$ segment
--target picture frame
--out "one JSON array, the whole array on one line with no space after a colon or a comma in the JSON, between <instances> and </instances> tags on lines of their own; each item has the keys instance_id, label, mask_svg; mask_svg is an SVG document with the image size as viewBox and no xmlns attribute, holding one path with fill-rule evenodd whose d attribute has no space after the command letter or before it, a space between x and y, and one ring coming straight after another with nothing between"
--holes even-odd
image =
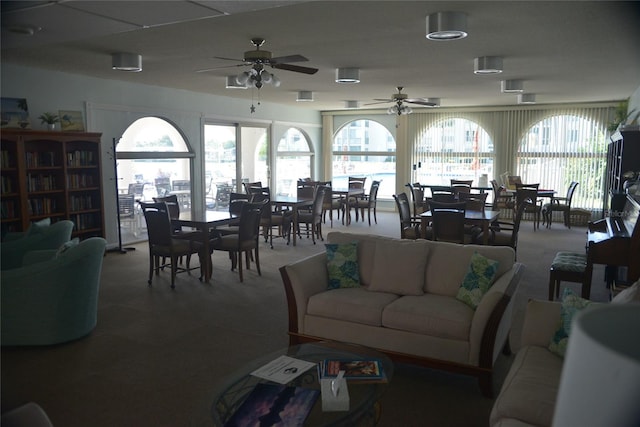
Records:
<instances>
[{"instance_id":1,"label":"picture frame","mask_svg":"<svg viewBox=\"0 0 640 427\"><path fill-rule=\"evenodd\" d=\"M26 98L16 98L2 97L0 100L0 108L1 128L30 129L31 125L28 107Z\"/></svg>"},{"instance_id":2,"label":"picture frame","mask_svg":"<svg viewBox=\"0 0 640 427\"><path fill-rule=\"evenodd\" d=\"M59 116L61 128L62 131L67 131L84 132L85 130L84 121L82 111L59 110Z\"/></svg>"}]
</instances>

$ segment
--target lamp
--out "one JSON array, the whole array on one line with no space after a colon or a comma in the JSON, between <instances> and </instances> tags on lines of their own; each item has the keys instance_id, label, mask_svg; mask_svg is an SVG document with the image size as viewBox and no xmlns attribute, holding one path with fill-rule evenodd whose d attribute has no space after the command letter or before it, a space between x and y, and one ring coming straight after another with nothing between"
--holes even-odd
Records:
<instances>
[{"instance_id":1,"label":"lamp","mask_svg":"<svg viewBox=\"0 0 640 427\"><path fill-rule=\"evenodd\" d=\"M490 74L501 73L503 70L503 62L501 57L493 56L486 56L482 57L478 57L474 59L474 74Z\"/></svg>"},{"instance_id":2,"label":"lamp","mask_svg":"<svg viewBox=\"0 0 640 427\"><path fill-rule=\"evenodd\" d=\"M126 53L112 53L112 68L119 71L138 72L142 71L142 58L140 54Z\"/></svg>"},{"instance_id":3,"label":"lamp","mask_svg":"<svg viewBox=\"0 0 640 427\"><path fill-rule=\"evenodd\" d=\"M338 83L360 83L359 72L359 68L337 68L336 71L336 77L335 81Z\"/></svg>"},{"instance_id":4,"label":"lamp","mask_svg":"<svg viewBox=\"0 0 640 427\"><path fill-rule=\"evenodd\" d=\"M246 89L248 88L246 84L242 84L238 82L237 76L233 75L226 77L226 86L224 86L228 89Z\"/></svg>"},{"instance_id":5,"label":"lamp","mask_svg":"<svg viewBox=\"0 0 640 427\"><path fill-rule=\"evenodd\" d=\"M501 83L501 92L504 93L522 93L523 91L523 80L502 80Z\"/></svg>"},{"instance_id":6,"label":"lamp","mask_svg":"<svg viewBox=\"0 0 640 427\"><path fill-rule=\"evenodd\" d=\"M518 94L518 104L535 104L536 102L536 98L535 94L528 93Z\"/></svg>"},{"instance_id":7,"label":"lamp","mask_svg":"<svg viewBox=\"0 0 640 427\"><path fill-rule=\"evenodd\" d=\"M575 425L604 426L636 426L640 418L640 406L637 401L640 394L640 342L638 338L637 327L640 323L640 305L632 303L624 304L611 303L597 307L589 307L578 313L571 323L571 331L559 384L552 425L559 426Z\"/></svg>"},{"instance_id":8,"label":"lamp","mask_svg":"<svg viewBox=\"0 0 640 427\"><path fill-rule=\"evenodd\" d=\"M359 108L359 101L355 100L346 100L345 103L345 108L350 109L355 109Z\"/></svg>"},{"instance_id":9,"label":"lamp","mask_svg":"<svg viewBox=\"0 0 640 427\"><path fill-rule=\"evenodd\" d=\"M413 111L411 107L404 105L400 103L396 103L398 104L392 106L387 110L387 114L407 115L412 113Z\"/></svg>"},{"instance_id":10,"label":"lamp","mask_svg":"<svg viewBox=\"0 0 640 427\"><path fill-rule=\"evenodd\" d=\"M441 98L437 98L433 97L435 98L427 98L427 101L430 103L434 104L433 107L439 107L441 104Z\"/></svg>"},{"instance_id":11,"label":"lamp","mask_svg":"<svg viewBox=\"0 0 640 427\"><path fill-rule=\"evenodd\" d=\"M279 87L281 83L278 77L265 70L261 64L256 64L248 71L241 72L236 78L238 84L259 89L265 84L270 84L275 87Z\"/></svg>"},{"instance_id":12,"label":"lamp","mask_svg":"<svg viewBox=\"0 0 640 427\"><path fill-rule=\"evenodd\" d=\"M303 101L301 102L308 101L313 101L313 92L311 91L298 91L298 93L296 101Z\"/></svg>"},{"instance_id":13,"label":"lamp","mask_svg":"<svg viewBox=\"0 0 640 427\"><path fill-rule=\"evenodd\" d=\"M463 39L468 35L467 31L466 14L459 12L440 12L432 14L426 16L426 38L430 40L443 41Z\"/></svg>"}]
</instances>

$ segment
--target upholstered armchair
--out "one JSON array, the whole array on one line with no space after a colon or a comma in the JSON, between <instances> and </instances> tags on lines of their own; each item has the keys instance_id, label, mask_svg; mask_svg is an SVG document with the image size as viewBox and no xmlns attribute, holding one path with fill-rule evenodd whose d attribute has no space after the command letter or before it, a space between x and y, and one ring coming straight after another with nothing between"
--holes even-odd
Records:
<instances>
[{"instance_id":1,"label":"upholstered armchair","mask_svg":"<svg viewBox=\"0 0 640 427\"><path fill-rule=\"evenodd\" d=\"M15 269L21 266L23 257L26 252L36 250L57 249L64 243L70 240L73 227L73 222L66 220L61 220L49 226L40 226L33 224L30 229L23 233L11 233L6 240L2 242L0 251L1 261L0 269L3 270Z\"/></svg>"},{"instance_id":2,"label":"upholstered armchair","mask_svg":"<svg viewBox=\"0 0 640 427\"><path fill-rule=\"evenodd\" d=\"M97 321L98 292L106 241L99 237L93 237L82 241L74 246L68 243L69 247L65 250L41 250L26 252L22 267L2 271L1 330L1 342L3 346L48 345L66 342L85 336L95 328Z\"/></svg>"}]
</instances>

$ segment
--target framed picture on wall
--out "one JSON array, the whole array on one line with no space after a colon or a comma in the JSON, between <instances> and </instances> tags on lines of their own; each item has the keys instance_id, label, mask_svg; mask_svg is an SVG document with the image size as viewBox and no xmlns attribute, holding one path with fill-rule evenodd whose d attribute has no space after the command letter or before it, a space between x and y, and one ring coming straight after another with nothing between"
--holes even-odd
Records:
<instances>
[{"instance_id":1,"label":"framed picture on wall","mask_svg":"<svg viewBox=\"0 0 640 427\"><path fill-rule=\"evenodd\" d=\"M72 111L60 110L59 113L60 122L62 131L77 131L81 132L85 131L84 121L83 116L81 111Z\"/></svg>"},{"instance_id":2,"label":"framed picture on wall","mask_svg":"<svg viewBox=\"0 0 640 427\"><path fill-rule=\"evenodd\" d=\"M0 106L1 128L9 128L30 129L31 126L26 98L10 98L2 97L0 100Z\"/></svg>"}]
</instances>

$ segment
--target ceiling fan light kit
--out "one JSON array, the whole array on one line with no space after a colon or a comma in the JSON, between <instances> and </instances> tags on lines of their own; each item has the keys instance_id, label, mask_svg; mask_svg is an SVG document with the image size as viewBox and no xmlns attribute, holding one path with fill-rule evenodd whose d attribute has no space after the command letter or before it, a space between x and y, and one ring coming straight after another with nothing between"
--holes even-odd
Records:
<instances>
[{"instance_id":1,"label":"ceiling fan light kit","mask_svg":"<svg viewBox=\"0 0 640 427\"><path fill-rule=\"evenodd\" d=\"M531 93L524 93L518 95L518 104L535 104L536 102L536 95Z\"/></svg>"},{"instance_id":2,"label":"ceiling fan light kit","mask_svg":"<svg viewBox=\"0 0 640 427\"><path fill-rule=\"evenodd\" d=\"M413 111L411 107L399 103L390 107L387 111L387 114L406 115L411 114Z\"/></svg>"},{"instance_id":3,"label":"ceiling fan light kit","mask_svg":"<svg viewBox=\"0 0 640 427\"><path fill-rule=\"evenodd\" d=\"M502 80L501 83L501 92L504 93L522 93L523 91L523 80Z\"/></svg>"},{"instance_id":4,"label":"ceiling fan light kit","mask_svg":"<svg viewBox=\"0 0 640 427\"><path fill-rule=\"evenodd\" d=\"M302 102L309 101L313 101L313 92L311 91L298 91L296 101Z\"/></svg>"},{"instance_id":5,"label":"ceiling fan light kit","mask_svg":"<svg viewBox=\"0 0 640 427\"><path fill-rule=\"evenodd\" d=\"M112 53L112 69L120 71L134 72L138 72L142 71L142 56L139 54L127 53L122 52L118 53Z\"/></svg>"},{"instance_id":6,"label":"ceiling fan light kit","mask_svg":"<svg viewBox=\"0 0 640 427\"><path fill-rule=\"evenodd\" d=\"M335 81L338 83L343 83L350 84L359 83L360 81L359 72L359 68L337 68L336 71L336 77Z\"/></svg>"},{"instance_id":7,"label":"ceiling fan light kit","mask_svg":"<svg viewBox=\"0 0 640 427\"><path fill-rule=\"evenodd\" d=\"M426 38L430 40L441 41L446 41L463 39L468 36L467 29L466 14L459 12L439 12L432 14L426 16Z\"/></svg>"},{"instance_id":8,"label":"ceiling fan light kit","mask_svg":"<svg viewBox=\"0 0 640 427\"><path fill-rule=\"evenodd\" d=\"M501 57L495 56L486 56L482 57L478 57L474 59L474 74L493 74L502 73L503 69L503 61Z\"/></svg>"}]
</instances>

